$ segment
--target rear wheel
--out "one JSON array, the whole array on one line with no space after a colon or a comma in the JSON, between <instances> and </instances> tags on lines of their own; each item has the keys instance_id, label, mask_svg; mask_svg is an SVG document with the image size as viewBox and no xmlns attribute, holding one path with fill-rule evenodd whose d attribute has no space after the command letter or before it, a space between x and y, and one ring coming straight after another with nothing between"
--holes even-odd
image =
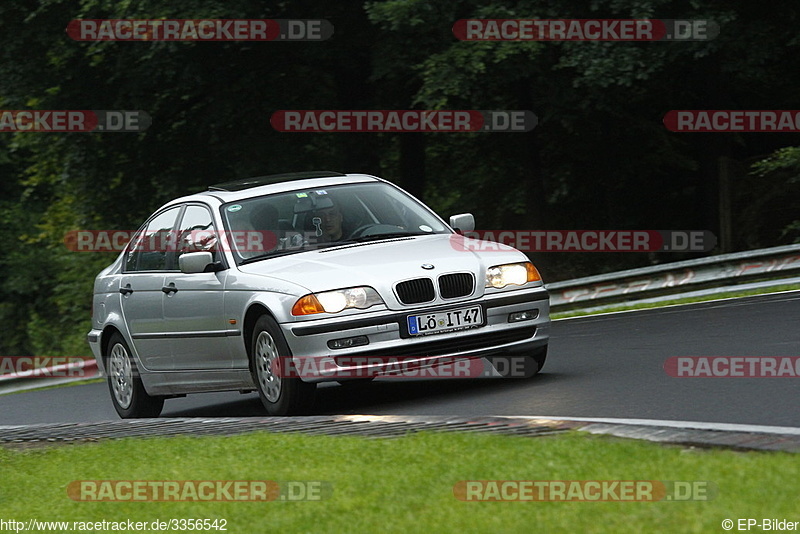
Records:
<instances>
[{"instance_id":1,"label":"rear wheel","mask_svg":"<svg viewBox=\"0 0 800 534\"><path fill-rule=\"evenodd\" d=\"M278 416L302 414L307 412L313 404L316 384L304 382L298 377L285 376L290 373L285 372L287 360L291 355L288 346L278 325L272 317L263 314L257 321L253 332L251 349L252 361L252 375L262 402L269 414Z\"/></svg>"},{"instance_id":2,"label":"rear wheel","mask_svg":"<svg viewBox=\"0 0 800 534\"><path fill-rule=\"evenodd\" d=\"M108 383L113 405L121 418L135 418L158 417L162 410L164 402L164 397L148 395L141 380L135 361L123 337L118 333L114 333L109 340L107 352L105 359Z\"/></svg>"}]
</instances>

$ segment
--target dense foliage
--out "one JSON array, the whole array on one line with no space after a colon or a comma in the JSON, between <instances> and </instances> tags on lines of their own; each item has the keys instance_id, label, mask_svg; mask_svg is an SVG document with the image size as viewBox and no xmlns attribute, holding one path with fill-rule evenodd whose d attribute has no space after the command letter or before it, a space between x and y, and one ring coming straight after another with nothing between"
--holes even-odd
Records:
<instances>
[{"instance_id":1,"label":"dense foliage","mask_svg":"<svg viewBox=\"0 0 800 534\"><path fill-rule=\"evenodd\" d=\"M0 158L3 250L0 260L0 354L85 354L93 277L114 255L68 252L62 240L67 231L77 229L133 229L162 202L217 182L261 174L320 169L378 174L401 185L445 216L470 210L484 229L707 229L730 238L713 253L789 244L800 239L800 223L795 209L800 191L800 139L795 133L678 134L667 131L660 120L670 109L796 109L800 72L798 5L792 0L760 4L744 0L709 0L455 1L399 0L364 2L225 0L10 0L0 4L0 108L5 109L141 109L150 114L154 123L144 134L0 133ZM281 109L530 109L540 118L537 128L526 134L307 134L275 132L268 123L272 112ZM713 41L624 43L464 42L453 38L452 22L465 18L709 18L721 24L721 35ZM334 37L325 42L76 42L65 35L67 21L80 18L327 18L335 27ZM534 255L548 281L685 258L674 254L549 254Z\"/></svg>"}]
</instances>

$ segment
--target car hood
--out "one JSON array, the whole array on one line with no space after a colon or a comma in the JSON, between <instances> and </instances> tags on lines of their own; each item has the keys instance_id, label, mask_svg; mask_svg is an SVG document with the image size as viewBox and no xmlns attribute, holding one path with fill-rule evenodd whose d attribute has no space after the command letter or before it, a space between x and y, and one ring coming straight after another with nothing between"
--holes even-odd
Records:
<instances>
[{"instance_id":1,"label":"car hood","mask_svg":"<svg viewBox=\"0 0 800 534\"><path fill-rule=\"evenodd\" d=\"M495 250L483 251L467 250L459 244L461 237L448 234L389 239L382 241L345 245L268 259L241 266L240 270L244 273L274 277L298 284L314 292L365 285L375 288L389 305L394 299L391 287L399 281L420 277L435 278L439 275L452 272L472 272L480 283L488 266L528 260L524 254L510 247L499 245L489 247ZM434 269L423 269L422 264L432 265ZM482 284L478 283L476 288L482 291Z\"/></svg>"}]
</instances>

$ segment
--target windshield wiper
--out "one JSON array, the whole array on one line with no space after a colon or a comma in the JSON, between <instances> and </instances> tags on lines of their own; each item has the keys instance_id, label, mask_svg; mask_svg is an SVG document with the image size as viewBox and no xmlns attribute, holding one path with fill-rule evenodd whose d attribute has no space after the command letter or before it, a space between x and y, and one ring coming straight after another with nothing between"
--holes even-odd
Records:
<instances>
[{"instance_id":1,"label":"windshield wiper","mask_svg":"<svg viewBox=\"0 0 800 534\"><path fill-rule=\"evenodd\" d=\"M392 232L394 233L375 234L337 241L312 244L305 244L301 247L293 249L267 253L244 259L239 264L244 265L262 260L301 252L332 248L350 244L378 241L388 239L429 235L434 234L419 232Z\"/></svg>"},{"instance_id":2,"label":"windshield wiper","mask_svg":"<svg viewBox=\"0 0 800 534\"><path fill-rule=\"evenodd\" d=\"M393 233L373 234L350 239L343 240L338 242L340 244L365 242L404 237L409 237L427 235L433 235L429 233L415 232L391 232Z\"/></svg>"},{"instance_id":3,"label":"windshield wiper","mask_svg":"<svg viewBox=\"0 0 800 534\"><path fill-rule=\"evenodd\" d=\"M272 258L287 255L293 254L307 250L304 248L302 249L285 250L279 251L266 253L251 257L243 259L240 263L240 265L244 265L258 261Z\"/></svg>"}]
</instances>

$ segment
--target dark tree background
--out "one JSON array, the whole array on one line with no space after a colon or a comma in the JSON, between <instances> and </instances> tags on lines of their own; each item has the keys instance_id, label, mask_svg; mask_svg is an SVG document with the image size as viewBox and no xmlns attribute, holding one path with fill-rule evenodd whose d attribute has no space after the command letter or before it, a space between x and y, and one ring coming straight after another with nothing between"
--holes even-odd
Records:
<instances>
[{"instance_id":1,"label":"dark tree background","mask_svg":"<svg viewBox=\"0 0 800 534\"><path fill-rule=\"evenodd\" d=\"M0 254L0 354L85 355L93 276L113 259L113 254L69 252L63 244L65 232L78 229L133 229L162 202L217 182L262 174L321 169L378 174L408 189L444 216L470 210L483 229L708 229L722 239L716 253L788 244L799 240L800 140L796 134L674 134L663 128L662 117L670 109L799 109L800 81L798 6L794 0L755 4L747 0L712 1L622 0L421 1L401 0L365 2L218 0L8 0L0 5L0 108L5 109L142 109L151 115L154 124L142 134L0 133L0 236L4 245ZM537 128L526 134L306 134L274 132L269 123L271 112L282 109L530 109L540 118ZM452 23L463 18L710 18L721 25L719 38L706 42L597 43L581 42L461 42L452 37ZM80 18L327 18L335 27L334 37L325 42L75 42L64 33L68 20ZM548 282L689 257L673 254L549 254L533 254Z\"/></svg>"}]
</instances>

